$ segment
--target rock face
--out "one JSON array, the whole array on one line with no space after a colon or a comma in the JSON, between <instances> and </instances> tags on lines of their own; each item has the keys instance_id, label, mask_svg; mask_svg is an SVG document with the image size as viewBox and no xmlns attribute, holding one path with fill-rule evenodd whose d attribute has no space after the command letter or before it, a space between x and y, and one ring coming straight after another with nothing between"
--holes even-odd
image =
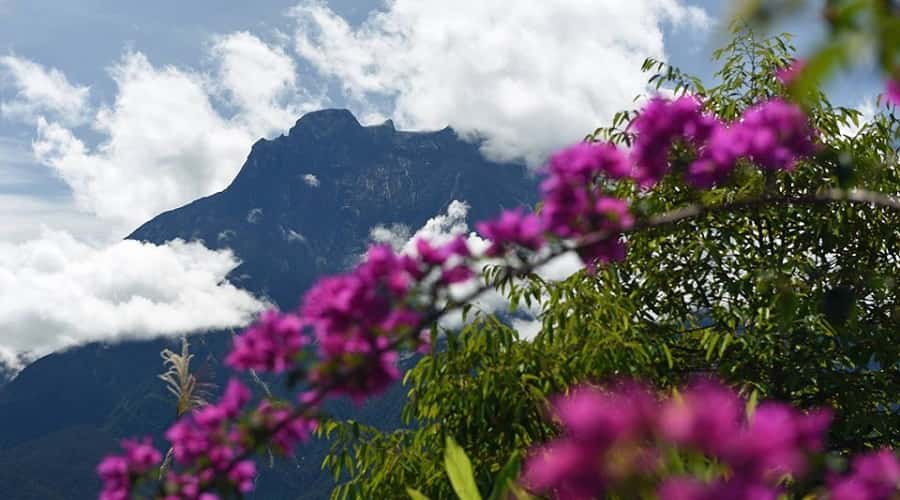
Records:
<instances>
[{"instance_id":1,"label":"rock face","mask_svg":"<svg viewBox=\"0 0 900 500\"><path fill-rule=\"evenodd\" d=\"M212 249L231 248L242 262L228 278L235 284L286 308L295 307L303 291L319 276L342 271L352 265L367 246L371 228L378 225L403 224L414 229L445 210L452 200L465 200L470 206L470 221L486 218L504 208L536 202L536 184L523 166L489 162L479 154L477 145L461 141L450 128L434 132L397 131L391 122L365 128L346 110L325 110L304 115L285 137L257 142L237 177L226 190L160 215L138 228L129 238L159 243L177 238L202 241ZM165 347L177 348L170 339L109 345L93 344L50 355L31 364L7 385L0 384L0 498L29 499L94 498L98 487L92 467L119 437L135 435L160 435L173 419L173 406L156 375L163 370L158 352ZM296 459L262 472L255 498L327 498L332 481L319 467L328 443L315 442L299 449ZM387 394L359 408L339 401L330 410L386 429L397 426L406 391L397 385ZM209 332L191 337L198 375L223 387L229 371L220 365L230 339L230 332Z\"/></svg>"},{"instance_id":2,"label":"rock face","mask_svg":"<svg viewBox=\"0 0 900 500\"><path fill-rule=\"evenodd\" d=\"M316 276L343 271L365 250L370 229L379 224L404 223L416 229L434 215L444 212L451 200L463 200L471 205L470 217L474 220L488 217L500 208L533 203L536 191L523 166L489 163L479 154L477 146L461 141L450 128L428 133L396 131L390 121L380 126L362 127L347 110L327 110L307 114L283 137L270 141L257 141L244 167L227 190L160 215L137 229L129 238L159 243L177 237L189 240L203 240L209 248L232 248L243 262L229 277L234 284L271 298L283 308L296 306L299 291L306 288Z\"/></svg>"}]
</instances>

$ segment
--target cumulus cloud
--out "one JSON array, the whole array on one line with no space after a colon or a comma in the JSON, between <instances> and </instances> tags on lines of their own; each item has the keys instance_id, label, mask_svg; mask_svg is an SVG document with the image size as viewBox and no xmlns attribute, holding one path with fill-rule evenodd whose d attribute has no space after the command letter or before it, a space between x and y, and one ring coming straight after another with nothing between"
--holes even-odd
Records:
<instances>
[{"instance_id":1,"label":"cumulus cloud","mask_svg":"<svg viewBox=\"0 0 900 500\"><path fill-rule=\"evenodd\" d=\"M454 200L449 205L446 212L432 217L420 228L413 233L408 226L402 224L380 225L373 228L370 232L370 239L375 243L389 244L396 251L412 255L416 254L415 243L420 237L436 245L443 244L460 235L464 235L470 249L477 255L484 254L490 243L475 232L470 231L468 220L469 205L465 201ZM570 252L559 257L535 270L543 278L550 281L563 280L584 267L577 255ZM530 308L520 304L517 316L511 319L511 324L524 339L531 339L539 332L541 325L539 316L542 304L534 303ZM502 294L490 289L472 303L477 310L490 314L510 310L509 301ZM461 299L475 290L480 284L476 279L466 283L456 284L451 287L451 293L454 298ZM446 328L454 329L463 326L462 313L458 311L449 314L442 319L441 325ZM474 270L479 274L486 265L499 262L488 260Z\"/></svg>"},{"instance_id":2,"label":"cumulus cloud","mask_svg":"<svg viewBox=\"0 0 900 500\"><path fill-rule=\"evenodd\" d=\"M37 63L11 55L0 57L0 82L12 87L16 95L11 99L0 102L0 113L8 118L32 122L39 116L49 114L69 125L82 123L90 113L89 101L90 87L71 84L63 73L55 69L49 69Z\"/></svg>"},{"instance_id":3,"label":"cumulus cloud","mask_svg":"<svg viewBox=\"0 0 900 500\"><path fill-rule=\"evenodd\" d=\"M308 109L313 98L297 87L297 71L294 61L281 47L269 45L247 31L241 31L224 36L216 37L212 46L211 55L219 64L218 74L221 90L230 103L240 111L239 118L251 130L272 131L281 129L294 122L303 111Z\"/></svg>"},{"instance_id":4,"label":"cumulus cloud","mask_svg":"<svg viewBox=\"0 0 900 500\"><path fill-rule=\"evenodd\" d=\"M354 28L320 1L306 1L291 11L296 20L295 51L324 74L338 81L347 95L365 109L361 114L394 116L403 127L437 129L449 124L464 136L484 138L483 151L494 159L524 159L534 164L540 162L549 151L565 143L578 140L632 100L646 85L640 66L645 57L665 58L662 24L673 23L701 31L712 23L704 10L677 0L565 0L561 1L523 0L511 9L508 3L477 0L397 0L388 2L384 10L372 13L362 25Z\"/></svg>"},{"instance_id":5,"label":"cumulus cloud","mask_svg":"<svg viewBox=\"0 0 900 500\"><path fill-rule=\"evenodd\" d=\"M459 235L464 235L469 232L467 219L470 206L465 201L453 200L448 206L446 213L436 215L430 219L410 237L401 250L406 253L415 253L415 241L420 238L425 239L435 244L442 244ZM470 233L468 237L470 245L480 250L485 246L484 241L476 233Z\"/></svg>"},{"instance_id":6,"label":"cumulus cloud","mask_svg":"<svg viewBox=\"0 0 900 500\"><path fill-rule=\"evenodd\" d=\"M876 115L879 111L877 104L877 96L870 96L858 102L854 108L861 113L857 124L842 124L839 128L840 134L850 137L855 136L864 126L873 121Z\"/></svg>"},{"instance_id":7,"label":"cumulus cloud","mask_svg":"<svg viewBox=\"0 0 900 500\"><path fill-rule=\"evenodd\" d=\"M0 243L0 291L4 297L0 304L0 358L8 363L25 353L30 357L39 356L65 347L90 341L146 338L243 325L265 305L248 293L235 287L224 279L239 263L229 251L212 251L199 244L176 241L160 246L128 240L105 246L86 244L63 232L45 231L41 238L17 244Z\"/></svg>"},{"instance_id":8,"label":"cumulus cloud","mask_svg":"<svg viewBox=\"0 0 900 500\"><path fill-rule=\"evenodd\" d=\"M211 74L168 66L156 67L140 52L128 52L109 70L117 89L114 101L101 106L90 125L104 138L94 147L89 146L66 122L55 120L52 115L38 117L37 134L33 147L37 159L55 170L71 187L79 206L104 218L117 219L136 225L165 210L171 209L225 188L238 171L252 143L261 137L283 132L304 112L319 107L322 103L296 88L296 69L292 60L280 47L268 44L245 31L215 39L209 53L217 68ZM223 107L234 111L224 114Z\"/></svg>"}]
</instances>

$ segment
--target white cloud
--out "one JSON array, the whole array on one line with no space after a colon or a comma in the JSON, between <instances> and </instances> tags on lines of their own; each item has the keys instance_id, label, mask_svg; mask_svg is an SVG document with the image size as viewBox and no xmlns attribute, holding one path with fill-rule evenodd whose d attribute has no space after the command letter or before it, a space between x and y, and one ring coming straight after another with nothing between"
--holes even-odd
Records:
<instances>
[{"instance_id":1,"label":"white cloud","mask_svg":"<svg viewBox=\"0 0 900 500\"><path fill-rule=\"evenodd\" d=\"M402 251L406 253L415 253L415 241L420 238L427 240L435 244L444 244L459 235L464 235L469 232L467 218L470 207L465 201L453 200L448 207L446 213L437 215L428 220L405 244ZM480 248L484 246L482 239L473 233L468 236L469 244Z\"/></svg>"},{"instance_id":2,"label":"white cloud","mask_svg":"<svg viewBox=\"0 0 900 500\"><path fill-rule=\"evenodd\" d=\"M313 174L304 174L303 179L304 183L311 187L318 187L320 186L320 182L318 178Z\"/></svg>"},{"instance_id":3,"label":"white cloud","mask_svg":"<svg viewBox=\"0 0 900 500\"><path fill-rule=\"evenodd\" d=\"M40 115L49 114L68 124L78 124L84 121L89 113L89 87L71 84L64 74L55 69L50 69L31 61L11 55L0 57L0 77L5 76L0 82L6 82L17 91L13 99L0 102L0 113L8 118L32 122Z\"/></svg>"},{"instance_id":4,"label":"white cloud","mask_svg":"<svg viewBox=\"0 0 900 500\"><path fill-rule=\"evenodd\" d=\"M379 225L370 230L370 238L374 243L381 244L386 244L390 246L396 251L401 251L409 244L411 237L410 229L407 225L400 223L394 223L389 226Z\"/></svg>"},{"instance_id":5,"label":"white cloud","mask_svg":"<svg viewBox=\"0 0 900 500\"><path fill-rule=\"evenodd\" d=\"M51 167L71 186L79 206L102 217L136 225L161 212L224 189L237 173L248 153L251 144L261 137L283 132L304 112L321 106L319 101L297 90L295 65L280 47L267 44L245 31L214 39L209 54L217 67L211 74L171 66L155 67L141 52L129 52L109 70L118 90L113 103L101 106L91 126L104 138L92 148L62 121L54 120L52 116L40 116L33 148L37 159ZM223 113L217 103L233 108L233 114Z\"/></svg>"},{"instance_id":6,"label":"white cloud","mask_svg":"<svg viewBox=\"0 0 900 500\"><path fill-rule=\"evenodd\" d=\"M221 90L232 105L241 111L239 118L251 130L271 131L283 129L286 124L292 124L304 110L310 109L310 102L315 99L297 89L297 74L294 61L280 46L270 46L245 30L216 38L210 52L219 65L218 73Z\"/></svg>"},{"instance_id":7,"label":"white cloud","mask_svg":"<svg viewBox=\"0 0 900 500\"><path fill-rule=\"evenodd\" d=\"M496 159L524 159L537 164L552 149L579 139L620 109L629 106L633 97L645 87L646 76L639 71L645 56L664 57L662 23L684 24L701 31L711 24L706 12L677 0L522 0L512 8L509 3L478 0L397 0L387 3L385 10L373 13L360 27L352 27L320 1L306 1L291 11L298 24L295 36L296 51L325 75L335 77L347 95L363 108L362 114L394 116L403 127L437 129L449 124L466 137L484 136L483 152ZM372 105L387 100L388 105Z\"/></svg>"},{"instance_id":8,"label":"white cloud","mask_svg":"<svg viewBox=\"0 0 900 500\"><path fill-rule=\"evenodd\" d=\"M17 244L0 243L0 332L0 360L24 353L35 356L89 341L143 338L243 325L265 305L249 294L231 285L224 277L239 263L229 251L211 251L199 244L176 241L160 246L128 240L104 246L91 245L77 240L68 233L45 231L40 238Z\"/></svg>"},{"instance_id":9,"label":"white cloud","mask_svg":"<svg viewBox=\"0 0 900 500\"><path fill-rule=\"evenodd\" d=\"M877 96L869 96L856 104L854 108L861 113L858 121L858 125L849 124L840 126L839 130L841 134L850 137L854 136L867 124L873 121L874 117L879 111L878 107L876 106Z\"/></svg>"},{"instance_id":10,"label":"white cloud","mask_svg":"<svg viewBox=\"0 0 900 500\"><path fill-rule=\"evenodd\" d=\"M39 197L23 194L0 194L0 242L19 243L40 237L43 231L42 227L65 228L66 231L77 234L80 239L97 243L106 242L123 237L129 233L132 228L113 224L99 219L90 214L78 210L69 199L57 197Z\"/></svg>"}]
</instances>

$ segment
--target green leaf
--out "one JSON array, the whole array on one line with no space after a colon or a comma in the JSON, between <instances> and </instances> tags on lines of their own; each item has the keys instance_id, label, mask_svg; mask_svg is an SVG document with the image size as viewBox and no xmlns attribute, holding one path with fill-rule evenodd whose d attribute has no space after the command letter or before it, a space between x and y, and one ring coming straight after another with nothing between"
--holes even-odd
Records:
<instances>
[{"instance_id":1,"label":"green leaf","mask_svg":"<svg viewBox=\"0 0 900 500\"><path fill-rule=\"evenodd\" d=\"M750 419L753 415L758 405L758 390L754 389L751 393L747 401L745 409L747 418Z\"/></svg>"},{"instance_id":2,"label":"green leaf","mask_svg":"<svg viewBox=\"0 0 900 500\"><path fill-rule=\"evenodd\" d=\"M428 497L427 497L417 490L411 488L407 488L406 490L411 499L412 500L429 500Z\"/></svg>"},{"instance_id":3,"label":"green leaf","mask_svg":"<svg viewBox=\"0 0 900 500\"><path fill-rule=\"evenodd\" d=\"M518 452L514 452L504 466L494 478L494 485L488 500L501 500L508 491L510 483L518 476L521 466L521 458Z\"/></svg>"},{"instance_id":4,"label":"green leaf","mask_svg":"<svg viewBox=\"0 0 900 500\"><path fill-rule=\"evenodd\" d=\"M474 475L471 463L464 450L457 444L453 438L448 436L446 440L446 445L444 457L446 470L453 488L460 500L481 500L481 496L475 483Z\"/></svg>"}]
</instances>

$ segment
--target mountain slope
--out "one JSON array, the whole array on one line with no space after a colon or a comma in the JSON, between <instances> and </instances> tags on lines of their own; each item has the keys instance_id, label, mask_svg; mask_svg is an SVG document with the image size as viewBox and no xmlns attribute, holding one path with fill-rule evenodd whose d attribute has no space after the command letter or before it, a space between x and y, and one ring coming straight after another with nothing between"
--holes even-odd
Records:
<instances>
[{"instance_id":1,"label":"mountain slope","mask_svg":"<svg viewBox=\"0 0 900 500\"><path fill-rule=\"evenodd\" d=\"M535 185L523 166L491 163L480 156L477 146L460 140L450 128L435 132L396 131L391 123L365 128L346 110L325 110L304 115L285 137L257 142L237 177L226 190L162 214L138 228L129 238L159 243L178 238L204 241L209 248L231 248L242 262L228 277L234 283L287 309L295 306L302 293L318 276L347 269L366 248L371 229L377 225L403 224L414 229L445 210L451 200L463 200L470 204L470 221L488 217L502 208L535 202ZM48 356L35 362L0 389L0 498L92 498L99 487L91 469L111 443L124 436L148 434L158 437L172 420L173 406L156 375L162 370L159 351L175 342L165 339L112 345L91 344ZM296 460L262 472L256 498L324 498L332 481L319 467L327 443L314 442L300 449ZM397 426L406 391L397 385L386 395L358 408L342 401L332 407L332 412L386 428ZM228 373L220 364L231 338L230 332L210 332L190 339L200 376L223 387Z\"/></svg>"},{"instance_id":2,"label":"mountain slope","mask_svg":"<svg viewBox=\"0 0 900 500\"><path fill-rule=\"evenodd\" d=\"M396 131L390 121L380 126L362 127L347 110L327 110L304 115L287 135L272 141L261 140L254 145L250 157L231 185L224 191L160 215L137 229L129 238L159 243L175 238L203 240L209 248L232 248L244 262L229 277L234 284L268 297L284 308L295 306L301 289L305 289L316 276L343 271L364 251L370 230L378 224L404 223L415 228L446 209L451 200L464 200L471 206L470 217L474 220L489 217L502 207L533 203L536 191L524 167L486 162L475 145L461 141L450 128L430 133Z\"/></svg>"}]
</instances>

